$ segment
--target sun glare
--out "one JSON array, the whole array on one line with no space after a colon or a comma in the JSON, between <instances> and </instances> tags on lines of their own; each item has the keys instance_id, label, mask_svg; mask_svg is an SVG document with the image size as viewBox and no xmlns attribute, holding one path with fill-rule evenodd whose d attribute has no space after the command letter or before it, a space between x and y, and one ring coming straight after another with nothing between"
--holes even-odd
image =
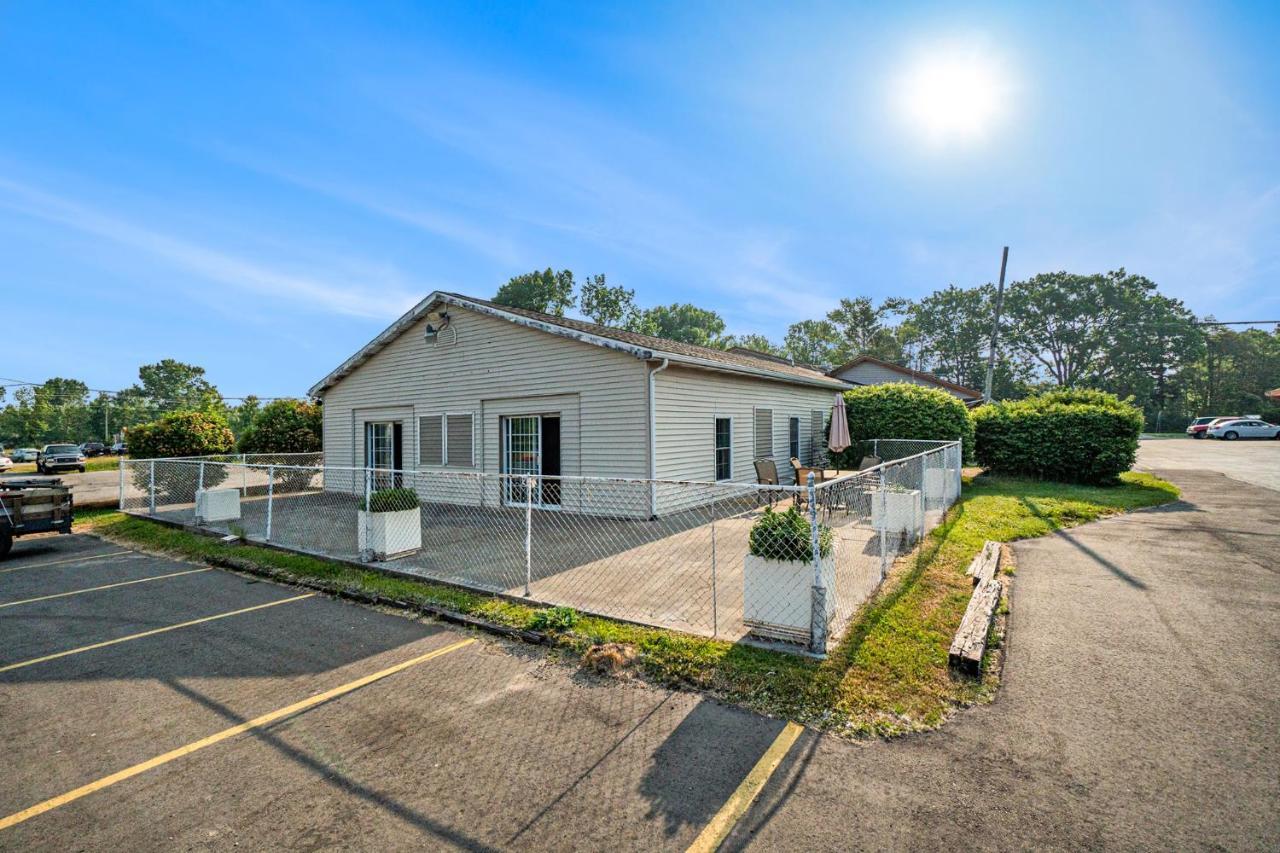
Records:
<instances>
[{"instance_id":1,"label":"sun glare","mask_svg":"<svg viewBox=\"0 0 1280 853\"><path fill-rule=\"evenodd\" d=\"M974 141L983 138L1005 111L1010 95L1010 85L1007 75L995 62L975 50L932 52L914 60L898 82L894 98L905 120L931 144L945 144Z\"/></svg>"}]
</instances>

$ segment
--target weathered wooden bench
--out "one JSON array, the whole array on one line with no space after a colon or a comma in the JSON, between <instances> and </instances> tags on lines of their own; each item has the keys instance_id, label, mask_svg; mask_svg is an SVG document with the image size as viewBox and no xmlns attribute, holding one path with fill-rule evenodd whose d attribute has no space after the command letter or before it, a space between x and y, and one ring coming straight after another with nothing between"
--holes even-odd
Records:
<instances>
[{"instance_id":1,"label":"weathered wooden bench","mask_svg":"<svg viewBox=\"0 0 1280 853\"><path fill-rule=\"evenodd\" d=\"M1002 552L1001 543L992 541L987 541L980 552L970 564L967 570L967 574L971 575L975 586L986 580L996 577L1000 564Z\"/></svg>"},{"instance_id":2,"label":"weathered wooden bench","mask_svg":"<svg viewBox=\"0 0 1280 853\"><path fill-rule=\"evenodd\" d=\"M949 664L971 674L979 674L991 625L1001 597L1002 585L997 573L1001 556L1001 543L988 541L971 563L967 571L974 579L975 587L949 652Z\"/></svg>"}]
</instances>

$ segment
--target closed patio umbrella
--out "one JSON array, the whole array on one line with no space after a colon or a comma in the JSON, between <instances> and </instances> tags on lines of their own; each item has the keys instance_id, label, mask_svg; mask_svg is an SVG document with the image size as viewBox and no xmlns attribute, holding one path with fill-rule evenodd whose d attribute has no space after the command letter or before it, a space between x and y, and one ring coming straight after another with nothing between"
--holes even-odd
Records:
<instances>
[{"instance_id":1,"label":"closed patio umbrella","mask_svg":"<svg viewBox=\"0 0 1280 853\"><path fill-rule=\"evenodd\" d=\"M833 453L839 453L848 448L851 443L843 394L837 394L832 408L828 447Z\"/></svg>"}]
</instances>

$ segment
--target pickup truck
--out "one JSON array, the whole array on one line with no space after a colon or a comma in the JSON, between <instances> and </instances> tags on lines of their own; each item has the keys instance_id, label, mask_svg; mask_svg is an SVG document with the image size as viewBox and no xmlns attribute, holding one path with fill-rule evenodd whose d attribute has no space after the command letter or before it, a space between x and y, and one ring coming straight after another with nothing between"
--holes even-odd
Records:
<instances>
[{"instance_id":1,"label":"pickup truck","mask_svg":"<svg viewBox=\"0 0 1280 853\"><path fill-rule=\"evenodd\" d=\"M69 535L73 521L73 500L70 487L62 485L60 478L27 477L0 479L0 560L7 556L16 537L38 533L55 532Z\"/></svg>"}]
</instances>

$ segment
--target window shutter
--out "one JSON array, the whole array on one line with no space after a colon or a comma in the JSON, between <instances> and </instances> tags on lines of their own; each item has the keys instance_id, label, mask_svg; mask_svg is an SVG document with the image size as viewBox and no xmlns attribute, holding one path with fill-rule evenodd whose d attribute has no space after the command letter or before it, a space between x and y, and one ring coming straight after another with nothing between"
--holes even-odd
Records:
<instances>
[{"instance_id":1,"label":"window shutter","mask_svg":"<svg viewBox=\"0 0 1280 853\"><path fill-rule=\"evenodd\" d=\"M823 410L810 410L811 426L810 464L815 464L823 455L823 451L826 446L825 415Z\"/></svg>"},{"instance_id":2,"label":"window shutter","mask_svg":"<svg viewBox=\"0 0 1280 853\"><path fill-rule=\"evenodd\" d=\"M463 414L455 415L451 414L446 417L447 425L447 465L458 467L473 467L473 416L469 414Z\"/></svg>"},{"instance_id":3,"label":"window shutter","mask_svg":"<svg viewBox=\"0 0 1280 853\"><path fill-rule=\"evenodd\" d=\"M419 418L419 465L438 465L443 464L443 452L442 419L438 414Z\"/></svg>"},{"instance_id":4,"label":"window shutter","mask_svg":"<svg viewBox=\"0 0 1280 853\"><path fill-rule=\"evenodd\" d=\"M773 447L773 435L772 426L773 414L771 409L756 408L754 412L754 452L755 458L771 458L774 452Z\"/></svg>"}]
</instances>

